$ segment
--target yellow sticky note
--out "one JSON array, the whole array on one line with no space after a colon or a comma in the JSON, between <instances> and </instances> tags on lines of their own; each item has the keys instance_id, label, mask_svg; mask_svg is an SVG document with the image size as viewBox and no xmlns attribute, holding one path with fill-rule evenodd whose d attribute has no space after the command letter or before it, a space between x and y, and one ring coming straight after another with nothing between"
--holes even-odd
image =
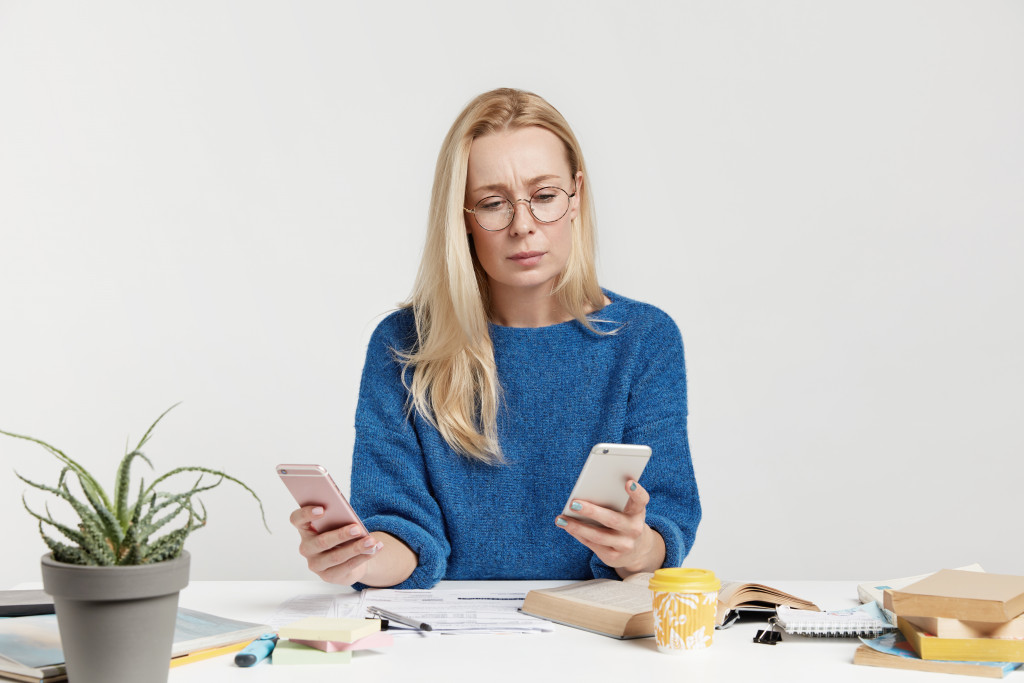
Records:
<instances>
[{"instance_id":1,"label":"yellow sticky note","mask_svg":"<svg viewBox=\"0 0 1024 683\"><path fill-rule=\"evenodd\" d=\"M278 633L280 637L286 639L328 641L351 643L370 634L380 630L380 620L371 619L308 617L279 628Z\"/></svg>"}]
</instances>

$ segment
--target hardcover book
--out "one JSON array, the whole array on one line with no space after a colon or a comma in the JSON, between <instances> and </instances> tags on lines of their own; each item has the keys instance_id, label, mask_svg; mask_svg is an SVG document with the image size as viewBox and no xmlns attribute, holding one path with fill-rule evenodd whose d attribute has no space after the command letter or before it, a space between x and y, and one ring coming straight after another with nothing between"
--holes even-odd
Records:
<instances>
[{"instance_id":1,"label":"hardcover book","mask_svg":"<svg viewBox=\"0 0 1024 683\"><path fill-rule=\"evenodd\" d=\"M1024 639L1024 614L1007 622L991 622L969 621L946 618L907 616L902 618L926 632L941 638L1015 638Z\"/></svg>"},{"instance_id":2,"label":"hardcover book","mask_svg":"<svg viewBox=\"0 0 1024 683\"><path fill-rule=\"evenodd\" d=\"M930 661L882 652L863 644L856 649L854 656L854 664L860 665L941 673L957 674L981 677L1002 678L1019 665L989 662L985 663L967 662Z\"/></svg>"},{"instance_id":3,"label":"hardcover book","mask_svg":"<svg viewBox=\"0 0 1024 683\"><path fill-rule=\"evenodd\" d=\"M997 622L1008 622L1024 613L1024 576L1007 575L955 570L943 570L898 590L884 591L885 608L900 616L914 616L958 619L968 621Z\"/></svg>"}]
</instances>

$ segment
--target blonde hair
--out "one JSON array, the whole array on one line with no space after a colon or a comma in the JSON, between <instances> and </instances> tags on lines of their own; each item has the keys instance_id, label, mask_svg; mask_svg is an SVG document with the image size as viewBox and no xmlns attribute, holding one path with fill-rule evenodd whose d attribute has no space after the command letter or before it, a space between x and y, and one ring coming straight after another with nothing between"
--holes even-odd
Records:
<instances>
[{"instance_id":1,"label":"blonde hair","mask_svg":"<svg viewBox=\"0 0 1024 683\"><path fill-rule=\"evenodd\" d=\"M504 462L496 429L501 392L488 325L490 309L487 278L466 231L464 208L470 147L475 138L498 132L537 125L557 135L564 145L572 177L581 171L587 183L581 188L578 216L571 221L572 246L568 261L553 290L559 305L577 320L593 330L586 313L603 308L604 296L596 279L594 213L589 191L581 191L590 186L580 146L564 117L541 97L526 91L504 88L478 95L457 117L444 141L437 160L430 206L426 243L411 298L402 307L413 309L418 344L411 350L395 350L404 365L403 377L410 392L410 406L435 426L448 444L458 453L491 464Z\"/></svg>"}]
</instances>

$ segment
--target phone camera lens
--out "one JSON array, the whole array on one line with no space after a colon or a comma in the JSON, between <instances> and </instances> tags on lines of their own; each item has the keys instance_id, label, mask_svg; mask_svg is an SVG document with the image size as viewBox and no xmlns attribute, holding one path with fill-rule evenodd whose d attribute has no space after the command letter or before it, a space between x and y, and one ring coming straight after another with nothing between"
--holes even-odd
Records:
<instances>
[{"instance_id":1,"label":"phone camera lens","mask_svg":"<svg viewBox=\"0 0 1024 683\"><path fill-rule=\"evenodd\" d=\"M284 475L287 474L287 470L285 469L281 469L280 472L280 474Z\"/></svg>"}]
</instances>

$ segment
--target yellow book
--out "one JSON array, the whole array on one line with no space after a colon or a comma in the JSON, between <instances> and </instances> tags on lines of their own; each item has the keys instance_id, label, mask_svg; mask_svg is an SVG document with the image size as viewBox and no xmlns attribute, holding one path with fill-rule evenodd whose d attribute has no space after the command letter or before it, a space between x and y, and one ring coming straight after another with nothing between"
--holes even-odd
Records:
<instances>
[{"instance_id":1,"label":"yellow book","mask_svg":"<svg viewBox=\"0 0 1024 683\"><path fill-rule=\"evenodd\" d=\"M323 641L350 643L380 630L380 620L374 619L308 617L278 628L278 636L283 639Z\"/></svg>"},{"instance_id":2,"label":"yellow book","mask_svg":"<svg viewBox=\"0 0 1024 683\"><path fill-rule=\"evenodd\" d=\"M170 667L173 668L180 665L211 658L224 654L240 651L252 641L252 639L220 647L217 647L194 651L186 654L174 657L170 661Z\"/></svg>"},{"instance_id":3,"label":"yellow book","mask_svg":"<svg viewBox=\"0 0 1024 683\"><path fill-rule=\"evenodd\" d=\"M1024 662L1024 639L984 638L940 638L925 632L904 618L899 616L897 624L900 630L918 655L924 660L997 662Z\"/></svg>"}]
</instances>

